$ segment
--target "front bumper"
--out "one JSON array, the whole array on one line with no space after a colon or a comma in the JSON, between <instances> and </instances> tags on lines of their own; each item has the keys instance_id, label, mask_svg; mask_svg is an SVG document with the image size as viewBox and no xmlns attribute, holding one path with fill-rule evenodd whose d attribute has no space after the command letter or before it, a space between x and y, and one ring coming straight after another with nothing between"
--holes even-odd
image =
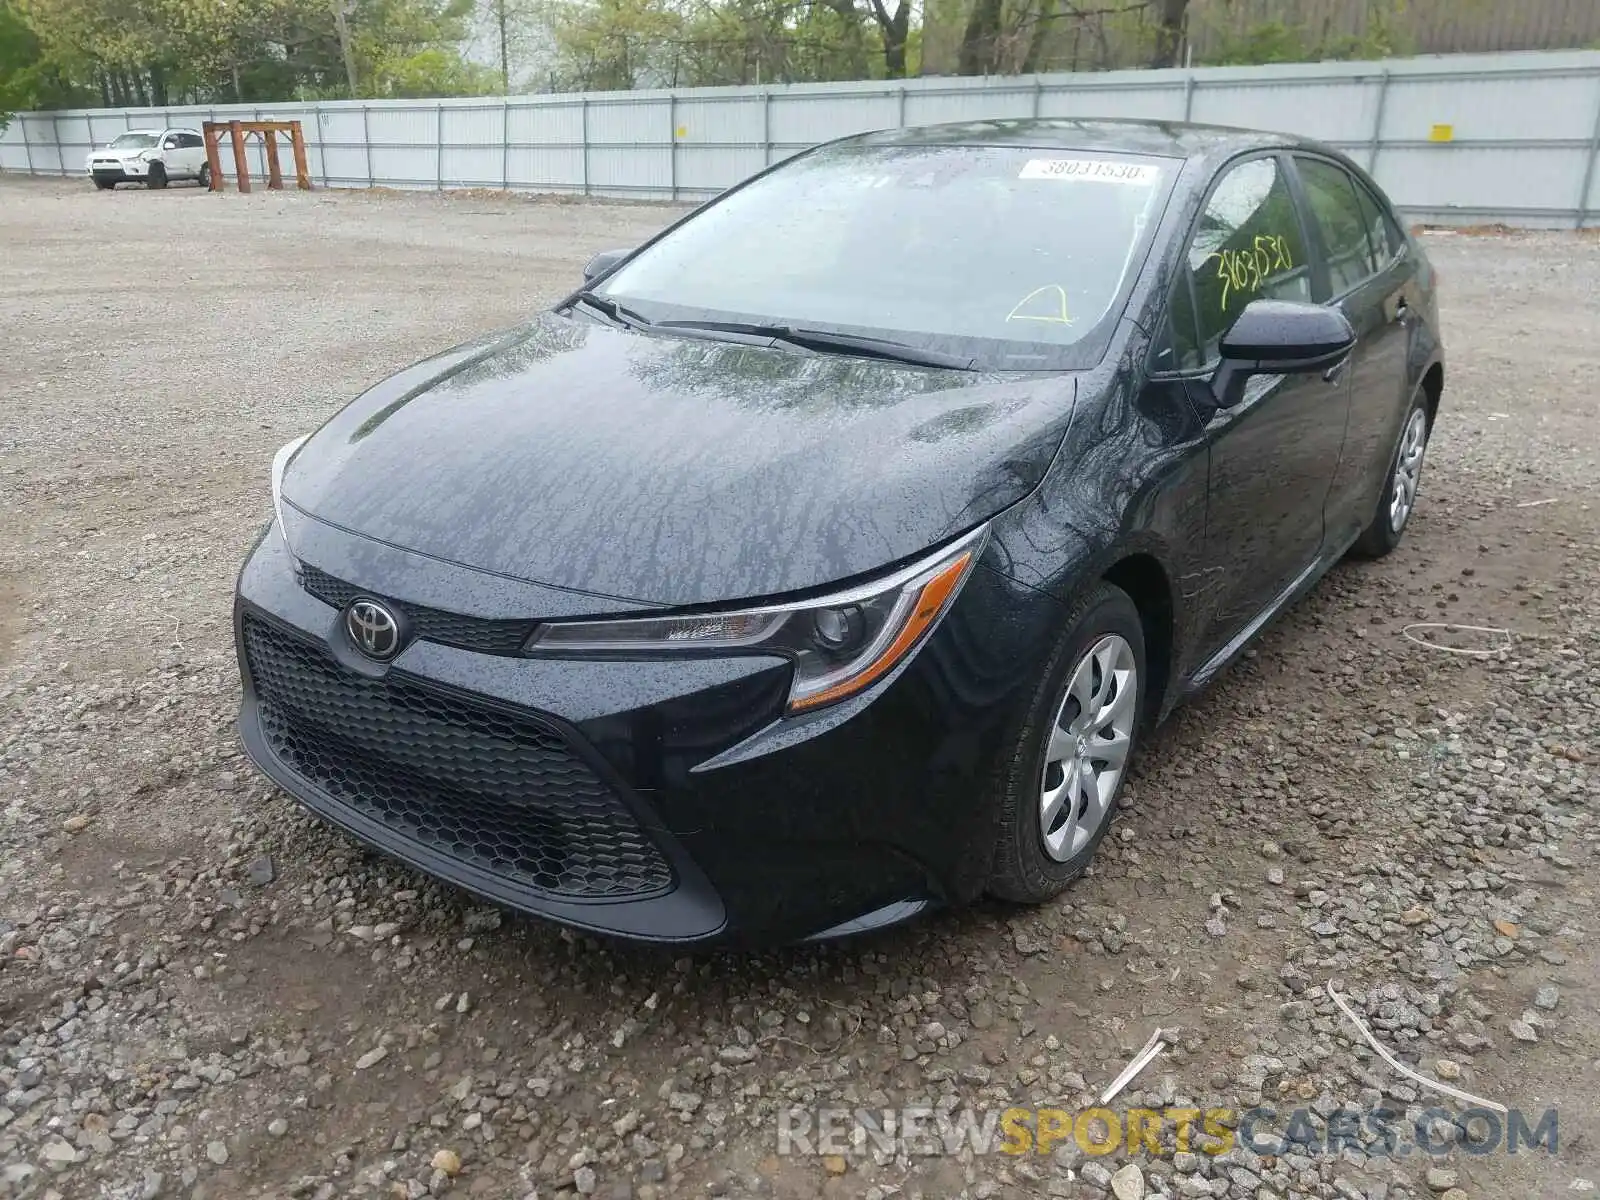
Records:
<instances>
[{"instance_id":1,"label":"front bumper","mask_svg":"<svg viewBox=\"0 0 1600 1200\"><path fill-rule=\"evenodd\" d=\"M239 728L248 753L267 775L315 812L378 848L493 901L586 930L660 942L779 941L857 931L977 895L986 879L996 816L987 785L1031 678L1015 664L1042 661L1035 648L1056 614L1052 603L980 568L932 636L901 668L859 697L801 720L782 719L790 666L772 656L623 662L524 658L416 638L388 665L357 655L343 631L342 611L306 590L275 522L249 557L238 583L234 622L244 686ZM384 551L355 536L333 557L331 527L321 526L315 568L406 607L409 595L483 596L482 576L432 560L428 571L457 573L455 582L386 574Z\"/></svg>"},{"instance_id":2,"label":"front bumper","mask_svg":"<svg viewBox=\"0 0 1600 1200\"><path fill-rule=\"evenodd\" d=\"M91 163L87 172L96 180L115 182L145 182L148 176L148 165L143 162L117 163Z\"/></svg>"}]
</instances>

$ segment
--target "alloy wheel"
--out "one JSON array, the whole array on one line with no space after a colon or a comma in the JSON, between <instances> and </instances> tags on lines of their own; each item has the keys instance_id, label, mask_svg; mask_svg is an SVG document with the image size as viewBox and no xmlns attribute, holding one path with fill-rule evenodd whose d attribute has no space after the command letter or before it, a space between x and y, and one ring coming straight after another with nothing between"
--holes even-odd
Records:
<instances>
[{"instance_id":1,"label":"alloy wheel","mask_svg":"<svg viewBox=\"0 0 1600 1200\"><path fill-rule=\"evenodd\" d=\"M1106 820L1126 767L1137 711L1137 666L1132 646L1121 636L1112 634L1099 638L1072 669L1066 691L1049 732L1040 797L1040 828L1046 853L1057 861L1068 861L1087 847Z\"/></svg>"},{"instance_id":2,"label":"alloy wheel","mask_svg":"<svg viewBox=\"0 0 1600 1200\"><path fill-rule=\"evenodd\" d=\"M1401 439L1393 476L1393 487L1389 511L1391 530L1397 534L1403 530L1414 507L1427 440L1427 417L1423 409L1417 408L1411 413Z\"/></svg>"}]
</instances>

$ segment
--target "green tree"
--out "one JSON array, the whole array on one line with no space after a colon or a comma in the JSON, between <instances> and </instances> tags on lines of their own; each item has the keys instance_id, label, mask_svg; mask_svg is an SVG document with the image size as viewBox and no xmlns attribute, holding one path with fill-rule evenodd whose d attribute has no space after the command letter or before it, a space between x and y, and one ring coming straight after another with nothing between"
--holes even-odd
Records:
<instances>
[{"instance_id":1,"label":"green tree","mask_svg":"<svg viewBox=\"0 0 1600 1200\"><path fill-rule=\"evenodd\" d=\"M881 39L885 78L903 78L908 74L907 52L913 9L911 0L897 0L892 10L882 0L866 0L868 16L876 23ZM826 0L830 7L848 20L856 16L855 0Z\"/></svg>"},{"instance_id":2,"label":"green tree","mask_svg":"<svg viewBox=\"0 0 1600 1200\"><path fill-rule=\"evenodd\" d=\"M5 128L14 112L71 107L85 98L81 89L75 87L60 66L48 57L39 38L22 14L9 3L0 3L0 131Z\"/></svg>"},{"instance_id":3,"label":"green tree","mask_svg":"<svg viewBox=\"0 0 1600 1200\"><path fill-rule=\"evenodd\" d=\"M1181 0L1105 0L1099 3L1080 0L970 0L956 53L956 70L963 75L1009 74L1049 69L1056 66L1103 68L1134 63L1119 63L1114 42L1133 40L1139 47L1139 59L1148 59L1151 47L1164 35L1181 41L1184 17L1178 6ZM1151 25L1154 18L1176 21L1173 27ZM941 16L948 20L947 10L940 9Z\"/></svg>"},{"instance_id":4,"label":"green tree","mask_svg":"<svg viewBox=\"0 0 1600 1200\"><path fill-rule=\"evenodd\" d=\"M1203 59L1209 65L1246 65L1338 59L1375 59L1412 53L1415 49L1406 18L1408 0L1348 0L1351 10L1345 15L1360 17L1356 33L1333 33L1327 20L1316 23L1291 19L1297 10L1285 8L1286 18L1259 21L1239 29L1221 24L1220 35ZM1476 0L1457 0L1457 19L1484 15L1490 9Z\"/></svg>"},{"instance_id":5,"label":"green tree","mask_svg":"<svg viewBox=\"0 0 1600 1200\"><path fill-rule=\"evenodd\" d=\"M910 0L899 0L891 13L880 0L866 0L870 7L858 8L855 0L556 0L546 8L546 22L558 56L552 83L561 88L623 89L644 86L683 86L846 79L905 75L910 43Z\"/></svg>"},{"instance_id":6,"label":"green tree","mask_svg":"<svg viewBox=\"0 0 1600 1200\"><path fill-rule=\"evenodd\" d=\"M495 91L498 85L491 70L466 60L461 53L474 0L265 0L281 6L276 14L274 43L284 46L285 60L297 82L292 93L301 98L447 96Z\"/></svg>"},{"instance_id":7,"label":"green tree","mask_svg":"<svg viewBox=\"0 0 1600 1200\"><path fill-rule=\"evenodd\" d=\"M482 20L487 27L491 47L502 78L501 88L507 95L515 91L521 73L525 73L530 57L542 48L543 21L541 0L481 0Z\"/></svg>"},{"instance_id":8,"label":"green tree","mask_svg":"<svg viewBox=\"0 0 1600 1200\"><path fill-rule=\"evenodd\" d=\"M689 11L679 32L677 81L690 86L869 78L874 74L875 38L871 22L847 7L845 12L824 5L780 0L724 0L720 3L701 5Z\"/></svg>"},{"instance_id":9,"label":"green tree","mask_svg":"<svg viewBox=\"0 0 1600 1200\"><path fill-rule=\"evenodd\" d=\"M1190 0L1158 0L1156 11L1155 48L1149 65L1155 68L1178 66L1180 49L1183 43L1185 19Z\"/></svg>"},{"instance_id":10,"label":"green tree","mask_svg":"<svg viewBox=\"0 0 1600 1200\"><path fill-rule=\"evenodd\" d=\"M457 95L494 90L493 73L464 59L460 52L473 0L0 0L14 5L38 43L40 55L70 83L95 89L107 106L164 105L188 102L270 100L291 97Z\"/></svg>"},{"instance_id":11,"label":"green tree","mask_svg":"<svg viewBox=\"0 0 1600 1200\"><path fill-rule=\"evenodd\" d=\"M548 19L558 56L553 79L558 88L572 90L630 90L638 86L674 85L681 58L683 15L660 0L556 0L549 10Z\"/></svg>"},{"instance_id":12,"label":"green tree","mask_svg":"<svg viewBox=\"0 0 1600 1200\"><path fill-rule=\"evenodd\" d=\"M420 98L494 94L500 90L501 76L494 68L467 61L454 51L435 46L426 48L408 56L390 56L375 62L366 94L385 98Z\"/></svg>"}]
</instances>

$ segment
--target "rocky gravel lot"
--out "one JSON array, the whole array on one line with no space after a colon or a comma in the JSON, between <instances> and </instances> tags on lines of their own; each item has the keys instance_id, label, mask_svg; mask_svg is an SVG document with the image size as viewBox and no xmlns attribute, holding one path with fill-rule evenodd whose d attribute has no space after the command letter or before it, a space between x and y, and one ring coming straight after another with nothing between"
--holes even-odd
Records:
<instances>
[{"instance_id":1,"label":"rocky gravel lot","mask_svg":"<svg viewBox=\"0 0 1600 1200\"><path fill-rule=\"evenodd\" d=\"M1566 234L1428 237L1442 275L1450 366L1419 510L1403 548L1383 563L1342 565L1221 682L1151 739L1095 871L1052 907L1023 911L989 905L843 946L683 958L603 944L485 909L317 824L251 770L232 731L238 686L228 618L233 572L266 511L269 454L386 372L554 299L591 251L636 240L673 210L462 195L95 193L86 182L0 179L0 1018L0 1197L768 1197L1467 1198L1579 1196L1600 1181L1600 949L1593 812L1600 795L1600 425L1593 378L1600 335L1600 241ZM1158 1025L1172 1046L1116 1103L1166 1108L1390 1109L1424 1125L1441 1154L1384 1155L1373 1131L1356 1131L1336 1153L1086 1153L1069 1137L1044 1154L903 1154L868 1142L839 1154L778 1155L778 1111L793 1106L1086 1107ZM1379 1038L1416 1070L1530 1114L1559 1109L1557 1152L1474 1153L1452 1102L1395 1073L1354 1033L1323 989L1334 979ZM1474 657L1416 646L1401 629L1428 620L1505 628L1504 650ZM1493 646L1497 638L1456 632L1452 645Z\"/></svg>"}]
</instances>

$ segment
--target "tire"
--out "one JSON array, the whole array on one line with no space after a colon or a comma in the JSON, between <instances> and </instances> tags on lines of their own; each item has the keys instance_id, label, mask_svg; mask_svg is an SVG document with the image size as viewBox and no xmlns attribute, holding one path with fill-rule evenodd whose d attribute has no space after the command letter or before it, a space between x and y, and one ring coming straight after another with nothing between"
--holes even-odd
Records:
<instances>
[{"instance_id":1,"label":"tire","mask_svg":"<svg viewBox=\"0 0 1600 1200\"><path fill-rule=\"evenodd\" d=\"M112 180L95 178L93 182L96 188L100 190L110 190L115 188L116 181Z\"/></svg>"},{"instance_id":2,"label":"tire","mask_svg":"<svg viewBox=\"0 0 1600 1200\"><path fill-rule=\"evenodd\" d=\"M1384 557L1398 546L1415 508L1431 424L1429 420L1425 395L1419 391L1406 413L1372 521L1351 548L1350 555L1355 558L1374 559Z\"/></svg>"},{"instance_id":3,"label":"tire","mask_svg":"<svg viewBox=\"0 0 1600 1200\"><path fill-rule=\"evenodd\" d=\"M1137 608L1125 591L1103 582L1074 604L1014 737L1012 753L999 770L995 784L999 809L998 829L987 892L1000 899L1035 904L1053 898L1084 872L1113 820L1118 796L1140 737L1148 676L1142 625ZM1087 740L1071 736L1085 727L1081 715L1083 694L1089 695L1091 713L1117 712L1107 727L1119 736L1121 763L1113 778L1098 771L1085 785L1084 767L1095 773L1093 748L1115 744L1101 740L1091 716ZM1046 828L1045 813L1051 792L1059 796L1059 811ZM1060 729L1059 742L1052 748L1052 733ZM1131 663L1131 678L1122 668ZM1064 751L1069 758L1052 761Z\"/></svg>"},{"instance_id":4,"label":"tire","mask_svg":"<svg viewBox=\"0 0 1600 1200\"><path fill-rule=\"evenodd\" d=\"M209 190L211 186L212 173L209 162L201 165L197 178L197 182L203 190Z\"/></svg>"},{"instance_id":5,"label":"tire","mask_svg":"<svg viewBox=\"0 0 1600 1200\"><path fill-rule=\"evenodd\" d=\"M164 189L167 185L167 177L164 166L158 162L151 162L147 179L147 189L156 190Z\"/></svg>"}]
</instances>

